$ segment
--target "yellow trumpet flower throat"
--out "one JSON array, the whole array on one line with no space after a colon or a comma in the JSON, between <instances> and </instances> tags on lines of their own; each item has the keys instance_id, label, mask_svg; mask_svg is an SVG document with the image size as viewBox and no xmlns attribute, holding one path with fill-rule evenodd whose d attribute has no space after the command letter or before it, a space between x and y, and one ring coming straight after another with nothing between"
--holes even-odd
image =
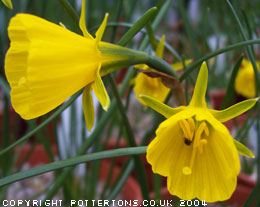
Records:
<instances>
[{"instance_id":1,"label":"yellow trumpet flower throat","mask_svg":"<svg viewBox=\"0 0 260 207\"><path fill-rule=\"evenodd\" d=\"M94 121L94 109L91 90L93 90L104 110L108 110L110 104L110 100L101 77L117 69L135 64L144 62L147 58L146 53L140 52L101 41L107 23L108 15L107 13L102 23L96 32L94 37L88 33L85 23L85 0L82 0L82 7L79 26L84 36L79 35L70 31L63 26L57 25L34 15L26 14L18 14L12 18L9 24L8 32L11 43L5 59L5 71L7 79L11 87L11 101L15 111L25 119L32 119L45 114L54 109L79 90L84 88L82 100L85 119L89 130L93 127Z\"/></svg>"},{"instance_id":2,"label":"yellow trumpet flower throat","mask_svg":"<svg viewBox=\"0 0 260 207\"><path fill-rule=\"evenodd\" d=\"M11 94L12 103L17 112L25 119L34 118L46 113L62 103L69 97L87 84L95 80L98 69L101 65L101 55L95 42L91 40L78 35L62 27L46 21L38 17L25 14L19 14L12 18L8 28L9 37L12 42L6 56L5 68L7 78L12 89Z\"/></svg>"},{"instance_id":3,"label":"yellow trumpet flower throat","mask_svg":"<svg viewBox=\"0 0 260 207\"><path fill-rule=\"evenodd\" d=\"M202 64L190 105L172 108L151 97L142 94L140 98L149 106L163 115L168 119L162 122L156 131L156 136L148 146L147 151L147 161L151 164L153 172L167 177L167 186L170 193L177 196L182 199L189 200L196 198L210 202L222 201L230 198L236 187L237 180L237 176L240 170L240 163L238 153L250 157L254 157L251 151L242 144L232 138L228 130L222 123L237 116L251 108L258 100L258 98L244 101L221 111L212 110L207 108L205 97L207 86L208 72L206 63Z\"/></svg>"}]
</instances>

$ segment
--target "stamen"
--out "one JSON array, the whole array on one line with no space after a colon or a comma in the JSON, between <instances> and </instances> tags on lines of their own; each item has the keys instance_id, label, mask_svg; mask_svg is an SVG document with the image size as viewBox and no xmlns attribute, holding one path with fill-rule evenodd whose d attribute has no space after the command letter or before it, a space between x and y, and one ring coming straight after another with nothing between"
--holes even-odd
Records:
<instances>
[{"instance_id":1,"label":"stamen","mask_svg":"<svg viewBox=\"0 0 260 207\"><path fill-rule=\"evenodd\" d=\"M182 170L184 175L190 175L192 172L191 168L187 167L184 167Z\"/></svg>"},{"instance_id":2,"label":"stamen","mask_svg":"<svg viewBox=\"0 0 260 207\"><path fill-rule=\"evenodd\" d=\"M189 120L189 123L187 120L183 119L184 120L180 120L179 123L180 126L184 134L184 137L189 140L192 141L193 136L194 134L194 130L192 124L191 125ZM194 128L195 128L195 124L194 124ZM194 120L193 122L194 123Z\"/></svg>"},{"instance_id":3,"label":"stamen","mask_svg":"<svg viewBox=\"0 0 260 207\"><path fill-rule=\"evenodd\" d=\"M191 158L189 166L185 166L182 170L183 174L186 175L190 175L192 173L192 169L197 152L198 150L200 154L201 153L203 152L203 146L207 144L207 140L205 139L200 139L204 131L206 136L210 135L209 134L209 131L207 126L205 122L202 122L199 126L196 132L195 137L193 143ZM191 122L188 118L189 123L193 122L192 121ZM192 124L188 125L191 126Z\"/></svg>"},{"instance_id":4,"label":"stamen","mask_svg":"<svg viewBox=\"0 0 260 207\"><path fill-rule=\"evenodd\" d=\"M201 139L203 140L200 140L198 148L200 154L203 153L204 144L205 145L208 143L206 139Z\"/></svg>"},{"instance_id":5,"label":"stamen","mask_svg":"<svg viewBox=\"0 0 260 207\"><path fill-rule=\"evenodd\" d=\"M190 128L192 133L192 137L193 137L195 129L195 125L194 120L190 117L189 116L188 120Z\"/></svg>"}]
</instances>

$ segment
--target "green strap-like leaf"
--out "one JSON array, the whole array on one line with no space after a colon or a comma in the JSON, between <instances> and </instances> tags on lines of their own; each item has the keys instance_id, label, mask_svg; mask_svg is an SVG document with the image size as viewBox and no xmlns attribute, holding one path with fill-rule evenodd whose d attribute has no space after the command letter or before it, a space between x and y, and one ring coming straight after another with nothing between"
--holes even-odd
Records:
<instances>
[{"instance_id":1,"label":"green strap-like leaf","mask_svg":"<svg viewBox=\"0 0 260 207\"><path fill-rule=\"evenodd\" d=\"M233 140L235 145L238 151L238 153L244 156L250 157L251 158L255 158L254 154L244 145L238 141L234 139Z\"/></svg>"},{"instance_id":2,"label":"green strap-like leaf","mask_svg":"<svg viewBox=\"0 0 260 207\"><path fill-rule=\"evenodd\" d=\"M260 98L255 98L253 99L249 99L236 104L224 110L216 111L218 110L210 110L211 114L218 120L221 122L225 122L235 117L236 117L245 112L255 105L255 104L259 99Z\"/></svg>"},{"instance_id":3,"label":"green strap-like leaf","mask_svg":"<svg viewBox=\"0 0 260 207\"><path fill-rule=\"evenodd\" d=\"M12 2L11 0L2 0L2 1L6 6L7 7L10 9L13 9Z\"/></svg>"},{"instance_id":4,"label":"green strap-like leaf","mask_svg":"<svg viewBox=\"0 0 260 207\"><path fill-rule=\"evenodd\" d=\"M87 162L106 158L110 158L122 156L132 155L145 154L146 152L146 146L141 146L143 147L136 147L117 149L107 151L97 152L95 153L78 156L64 160L62 160L43 165L20 172L16 173L0 179L0 187L10 184L14 182L28 178L48 172L67 167Z\"/></svg>"},{"instance_id":5,"label":"green strap-like leaf","mask_svg":"<svg viewBox=\"0 0 260 207\"><path fill-rule=\"evenodd\" d=\"M173 115L183 110L184 108L184 106L183 106L176 108L172 108L161 102L149 96L148 96L141 94L139 96L146 104L148 106L154 110L161 114L165 117L168 118Z\"/></svg>"},{"instance_id":6,"label":"green strap-like leaf","mask_svg":"<svg viewBox=\"0 0 260 207\"><path fill-rule=\"evenodd\" d=\"M89 132L93 127L94 123L94 110L93 99L91 94L91 90L92 90L90 85L89 85L87 86L86 86L83 92L82 101L84 117L85 117L86 125Z\"/></svg>"}]
</instances>

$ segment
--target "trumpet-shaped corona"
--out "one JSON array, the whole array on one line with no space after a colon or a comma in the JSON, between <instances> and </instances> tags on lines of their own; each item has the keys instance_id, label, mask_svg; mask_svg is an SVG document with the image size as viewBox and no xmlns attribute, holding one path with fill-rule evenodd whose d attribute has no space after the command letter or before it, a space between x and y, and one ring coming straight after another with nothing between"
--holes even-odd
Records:
<instances>
[{"instance_id":1,"label":"trumpet-shaped corona","mask_svg":"<svg viewBox=\"0 0 260 207\"><path fill-rule=\"evenodd\" d=\"M108 15L107 13L101 25L93 38L88 32L85 25L85 0L82 0L82 8L79 26L84 36L79 35L70 31L63 26L60 26L33 15L27 14L18 14L11 19L8 29L8 32L11 43L5 59L5 71L7 79L11 87L11 102L16 112L20 114L23 119L32 119L47 113L61 104L68 98L82 88L84 88L83 97L83 109L88 129L90 130L94 123L94 112L91 91L93 90L104 110L108 110L110 102L109 97L103 84L101 77L110 72L109 67L125 65L134 64L133 60L140 61L145 55L132 50L107 43L101 41L107 23ZM103 66L106 69L102 70Z\"/></svg>"},{"instance_id":2,"label":"trumpet-shaped corona","mask_svg":"<svg viewBox=\"0 0 260 207\"><path fill-rule=\"evenodd\" d=\"M152 166L153 172L167 177L167 186L170 193L177 196L182 199L189 200L196 198L210 202L226 200L231 196L235 189L237 181L237 176L240 170L240 163L238 153L250 157L254 157L251 151L239 142L232 138L228 130L221 122L224 122L235 117L251 108L259 99L252 99L244 101L222 111L208 109L205 100L205 95L207 86L208 72L206 63L202 64L191 102L188 106L183 106L176 108L171 108L151 97L144 95L139 96L146 104L163 115L167 118L159 127L156 132L156 137L149 145L147 149L147 160Z\"/></svg>"}]
</instances>

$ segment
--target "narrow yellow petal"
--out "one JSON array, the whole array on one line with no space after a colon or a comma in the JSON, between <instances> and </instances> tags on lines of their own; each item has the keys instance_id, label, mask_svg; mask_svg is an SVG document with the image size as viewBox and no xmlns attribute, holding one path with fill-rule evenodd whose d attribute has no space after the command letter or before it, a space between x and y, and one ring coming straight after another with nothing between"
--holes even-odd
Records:
<instances>
[{"instance_id":1,"label":"narrow yellow petal","mask_svg":"<svg viewBox=\"0 0 260 207\"><path fill-rule=\"evenodd\" d=\"M147 70L150 68L145 64L140 64L133 66L137 69L143 70Z\"/></svg>"},{"instance_id":2,"label":"narrow yellow petal","mask_svg":"<svg viewBox=\"0 0 260 207\"><path fill-rule=\"evenodd\" d=\"M254 106L255 104L259 99L260 98L256 98L252 99L249 99L238 103L224 110L216 111L218 110L209 110L212 115L218 120L221 122L225 122L235 117L236 117L245 112Z\"/></svg>"},{"instance_id":3,"label":"narrow yellow petal","mask_svg":"<svg viewBox=\"0 0 260 207\"><path fill-rule=\"evenodd\" d=\"M189 105L191 106L198 107L207 107L205 99L206 92L207 88L208 76L208 71L207 67L206 62L203 62L203 63L200 69L198 77L196 83L195 87L191 101Z\"/></svg>"},{"instance_id":4,"label":"narrow yellow petal","mask_svg":"<svg viewBox=\"0 0 260 207\"><path fill-rule=\"evenodd\" d=\"M93 127L94 123L94 108L93 101L91 93L91 89L92 91L90 84L86 86L83 92L82 99L83 111L86 123L86 125L89 132Z\"/></svg>"},{"instance_id":5,"label":"narrow yellow petal","mask_svg":"<svg viewBox=\"0 0 260 207\"><path fill-rule=\"evenodd\" d=\"M85 0L82 0L81 14L79 24L79 26L84 36L85 37L90 39L94 39L88 32L86 26L85 15L86 5Z\"/></svg>"},{"instance_id":6,"label":"narrow yellow petal","mask_svg":"<svg viewBox=\"0 0 260 207\"><path fill-rule=\"evenodd\" d=\"M109 15L110 14L106 13L103 21L96 33L95 35L96 35L95 39L97 43L101 41L102 37L106 27Z\"/></svg>"},{"instance_id":7,"label":"narrow yellow petal","mask_svg":"<svg viewBox=\"0 0 260 207\"><path fill-rule=\"evenodd\" d=\"M179 62L175 63L171 65L175 71L178 71L184 68L183 63L182 62ZM192 59L188 59L190 60L185 60L185 65L189 65L192 61Z\"/></svg>"},{"instance_id":8,"label":"narrow yellow petal","mask_svg":"<svg viewBox=\"0 0 260 207\"><path fill-rule=\"evenodd\" d=\"M161 38L160 42L159 42L155 52L155 56L162 58L163 57L164 47L165 40L165 36L164 34Z\"/></svg>"},{"instance_id":9,"label":"narrow yellow petal","mask_svg":"<svg viewBox=\"0 0 260 207\"><path fill-rule=\"evenodd\" d=\"M173 115L183 110L184 110L185 107L172 108L161 102L151 97L141 94L139 96L145 103L148 106L154 110L161 114L165 117L168 118Z\"/></svg>"},{"instance_id":10,"label":"narrow yellow petal","mask_svg":"<svg viewBox=\"0 0 260 207\"><path fill-rule=\"evenodd\" d=\"M164 102L168 95L170 91L170 89L168 88L162 83L161 78L153 78L146 75L142 73L140 73L136 76L135 80L135 84L133 89L136 95L136 98L144 105L146 105L144 101L138 96L141 94L143 94L151 97L159 101L160 102Z\"/></svg>"},{"instance_id":11,"label":"narrow yellow petal","mask_svg":"<svg viewBox=\"0 0 260 207\"><path fill-rule=\"evenodd\" d=\"M237 149L238 153L244 156L250 157L251 158L255 158L254 154L244 145L238 141L234 139L233 140L235 145Z\"/></svg>"},{"instance_id":12,"label":"narrow yellow petal","mask_svg":"<svg viewBox=\"0 0 260 207\"><path fill-rule=\"evenodd\" d=\"M98 99L104 110L107 111L109 107L110 103L110 99L108 95L102 80L100 74L99 76L99 72L98 71L96 78L96 79L93 83L92 85L94 92Z\"/></svg>"},{"instance_id":13,"label":"narrow yellow petal","mask_svg":"<svg viewBox=\"0 0 260 207\"><path fill-rule=\"evenodd\" d=\"M10 0L2 0L2 1L6 6L7 7L10 9L13 9L12 1Z\"/></svg>"}]
</instances>

